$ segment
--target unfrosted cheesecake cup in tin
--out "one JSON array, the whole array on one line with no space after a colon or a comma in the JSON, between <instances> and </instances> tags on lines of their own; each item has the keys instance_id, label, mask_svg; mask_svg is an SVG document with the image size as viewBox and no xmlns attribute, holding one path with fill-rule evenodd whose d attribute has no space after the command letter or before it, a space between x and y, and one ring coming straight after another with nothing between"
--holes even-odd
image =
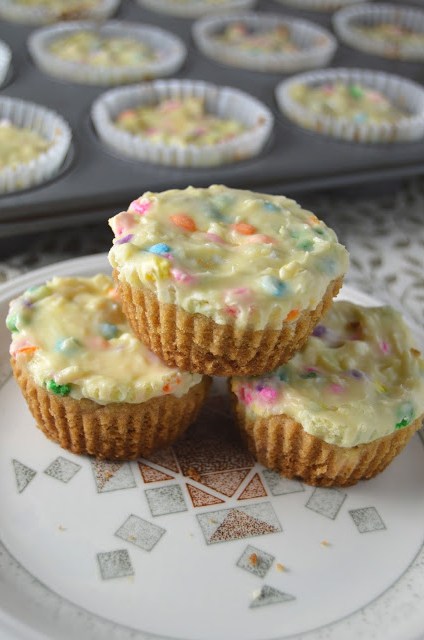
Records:
<instances>
[{"instance_id":1,"label":"unfrosted cheesecake cup in tin","mask_svg":"<svg viewBox=\"0 0 424 640\"><path fill-rule=\"evenodd\" d=\"M337 68L308 72L297 75L279 84L276 89L276 100L281 111L291 120L303 127L325 135L356 142L372 143L417 141L424 136L424 88L412 81L399 76L378 71L359 69ZM363 90L369 90L377 101L382 97L388 99L394 108L402 112L398 120L394 122L367 122L367 117L349 117L344 114L338 115L323 113L316 109L316 104L305 105L295 99L294 94L299 86L314 88L331 88L339 84L349 86L359 99Z\"/></svg>"},{"instance_id":2,"label":"unfrosted cheesecake cup in tin","mask_svg":"<svg viewBox=\"0 0 424 640\"><path fill-rule=\"evenodd\" d=\"M286 17L276 14L254 13L245 13L225 16L208 16L195 23L193 27L193 36L197 46L206 56L225 64L265 72L288 72L306 68L314 68L327 65L337 48L336 39L326 30L308 21ZM238 41L225 40L226 35L237 29L242 32ZM243 37L246 32L248 39L244 42Z\"/></svg>"},{"instance_id":3,"label":"unfrosted cheesecake cup in tin","mask_svg":"<svg viewBox=\"0 0 424 640\"><path fill-rule=\"evenodd\" d=\"M30 161L17 161L3 157L0 167L0 194L12 192L38 185L50 179L58 172L64 161L70 147L72 135L70 127L64 119L55 112L34 103L7 97L0 97L0 127L6 128L11 126L20 129L29 130L47 142L40 153L34 154ZM3 152L0 144L0 159Z\"/></svg>"},{"instance_id":4,"label":"unfrosted cheesecake cup in tin","mask_svg":"<svg viewBox=\"0 0 424 640\"><path fill-rule=\"evenodd\" d=\"M88 19L99 20L105 20L115 13L121 0L5 0L0 0L0 18L16 22L27 24L44 24L64 20Z\"/></svg>"},{"instance_id":5,"label":"unfrosted cheesecake cup in tin","mask_svg":"<svg viewBox=\"0 0 424 640\"><path fill-rule=\"evenodd\" d=\"M131 87L110 90L98 98L93 105L91 115L96 132L100 139L108 148L122 156L151 163L182 167L205 167L240 161L259 154L266 143L271 133L274 119L270 110L254 97L237 89L219 86L201 81L181 80L160 80ZM116 126L116 120L121 114L142 107L151 107L167 103L171 106L183 103L187 98L202 101L206 113L239 124L242 131L233 137L212 144L174 143L157 142L141 135L135 135Z\"/></svg>"},{"instance_id":6,"label":"unfrosted cheesecake cup in tin","mask_svg":"<svg viewBox=\"0 0 424 640\"><path fill-rule=\"evenodd\" d=\"M348 7L337 12L333 18L334 28L339 38L348 45L364 52L395 59L424 61L424 11L416 7L410 7L401 5L383 4L377 3Z\"/></svg>"},{"instance_id":7,"label":"unfrosted cheesecake cup in tin","mask_svg":"<svg viewBox=\"0 0 424 640\"><path fill-rule=\"evenodd\" d=\"M139 5L152 10L156 12L163 13L185 18L197 18L204 15L229 11L237 11L250 9L255 5L255 0L136 0Z\"/></svg>"},{"instance_id":8,"label":"unfrosted cheesecake cup in tin","mask_svg":"<svg viewBox=\"0 0 424 640\"><path fill-rule=\"evenodd\" d=\"M300 9L316 11L333 11L345 6L364 1L362 0L276 0L281 4L287 5L295 8Z\"/></svg>"},{"instance_id":9,"label":"unfrosted cheesecake cup in tin","mask_svg":"<svg viewBox=\"0 0 424 640\"><path fill-rule=\"evenodd\" d=\"M177 71L184 62L186 55L186 47L180 38L160 28L154 26L120 21L109 21L101 25L91 22L82 21L63 23L39 29L30 36L28 44L32 57L41 70L60 79L86 84L104 86L137 82L147 79L169 75ZM83 48L80 60L64 59L52 47L58 47L62 41L69 46L70 39L75 38L74 50L78 45L76 39L91 36L98 39L99 45L108 41L116 46L110 50L109 57L97 62L95 56L90 59ZM134 51L130 55L131 45Z\"/></svg>"}]
</instances>

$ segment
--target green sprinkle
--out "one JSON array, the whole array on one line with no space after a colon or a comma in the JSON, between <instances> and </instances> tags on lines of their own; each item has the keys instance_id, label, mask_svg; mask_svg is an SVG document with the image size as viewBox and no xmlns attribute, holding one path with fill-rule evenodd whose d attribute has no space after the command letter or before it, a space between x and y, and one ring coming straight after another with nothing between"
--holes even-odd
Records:
<instances>
[{"instance_id":1,"label":"green sprinkle","mask_svg":"<svg viewBox=\"0 0 424 640\"><path fill-rule=\"evenodd\" d=\"M318 376L318 374L316 372L312 371L301 374L300 373L300 377L303 379L310 379L317 378Z\"/></svg>"},{"instance_id":2,"label":"green sprinkle","mask_svg":"<svg viewBox=\"0 0 424 640\"><path fill-rule=\"evenodd\" d=\"M71 385L67 384L61 385L56 384L54 380L50 379L51 380L47 381L46 386L47 390L50 391L55 394L63 397L69 395L69 394L71 390Z\"/></svg>"},{"instance_id":3,"label":"green sprinkle","mask_svg":"<svg viewBox=\"0 0 424 640\"><path fill-rule=\"evenodd\" d=\"M406 426L409 426L407 425L411 423L410 422L407 418L403 418L400 422L396 423L395 427L396 429L400 429Z\"/></svg>"},{"instance_id":4,"label":"green sprinkle","mask_svg":"<svg viewBox=\"0 0 424 640\"><path fill-rule=\"evenodd\" d=\"M348 90L351 97L355 99L361 99L364 95L364 91L361 86L360 86L356 84L352 84L348 86Z\"/></svg>"},{"instance_id":5,"label":"green sprinkle","mask_svg":"<svg viewBox=\"0 0 424 640\"><path fill-rule=\"evenodd\" d=\"M313 230L316 234L321 236L325 235L325 233L324 229L321 228L317 226L318 227L314 227Z\"/></svg>"},{"instance_id":6,"label":"green sprinkle","mask_svg":"<svg viewBox=\"0 0 424 640\"><path fill-rule=\"evenodd\" d=\"M309 252L313 250L313 242L309 239L305 239L301 241L295 246L299 249Z\"/></svg>"},{"instance_id":7,"label":"green sprinkle","mask_svg":"<svg viewBox=\"0 0 424 640\"><path fill-rule=\"evenodd\" d=\"M400 429L409 425L413 421L415 414L414 408L411 402L406 402L401 404L397 411L397 415L398 421L395 425L395 429Z\"/></svg>"},{"instance_id":8,"label":"green sprinkle","mask_svg":"<svg viewBox=\"0 0 424 640\"><path fill-rule=\"evenodd\" d=\"M16 325L17 320L17 316L15 315L8 315L6 319L6 325L9 331L14 332L18 332L18 329Z\"/></svg>"},{"instance_id":9,"label":"green sprinkle","mask_svg":"<svg viewBox=\"0 0 424 640\"><path fill-rule=\"evenodd\" d=\"M284 382L288 382L289 378L287 369L284 367L282 367L276 372L279 379Z\"/></svg>"}]
</instances>

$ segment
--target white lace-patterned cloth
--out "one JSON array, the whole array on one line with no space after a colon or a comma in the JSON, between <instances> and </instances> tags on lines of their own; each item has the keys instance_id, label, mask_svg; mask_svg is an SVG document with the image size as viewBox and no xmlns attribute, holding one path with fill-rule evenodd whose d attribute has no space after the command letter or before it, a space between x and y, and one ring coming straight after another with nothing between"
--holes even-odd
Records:
<instances>
[{"instance_id":1,"label":"white lace-patterned cloth","mask_svg":"<svg viewBox=\"0 0 424 640\"><path fill-rule=\"evenodd\" d=\"M371 294L400 310L416 324L424 329L424 179L408 181L399 191L386 196L357 199L331 195L298 198L303 205L308 207L336 231L341 242L347 246L351 257L351 266L345 282L358 289ZM28 248L0 262L0 282L8 280L22 273L65 259L106 251L110 248L112 240L107 224L85 227L83 234L81 228L64 231L52 231L35 236Z\"/></svg>"}]
</instances>

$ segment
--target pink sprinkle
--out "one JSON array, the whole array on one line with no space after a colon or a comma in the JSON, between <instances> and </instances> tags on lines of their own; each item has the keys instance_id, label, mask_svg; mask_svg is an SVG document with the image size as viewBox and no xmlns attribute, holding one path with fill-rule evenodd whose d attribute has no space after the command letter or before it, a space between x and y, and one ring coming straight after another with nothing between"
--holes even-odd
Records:
<instances>
[{"instance_id":1,"label":"pink sprinkle","mask_svg":"<svg viewBox=\"0 0 424 640\"><path fill-rule=\"evenodd\" d=\"M229 305L225 307L225 312L229 315L233 317L237 317L239 315L240 311L240 310L237 306L233 305Z\"/></svg>"},{"instance_id":2,"label":"pink sprinkle","mask_svg":"<svg viewBox=\"0 0 424 640\"><path fill-rule=\"evenodd\" d=\"M331 384L330 387L329 386L331 392L336 394L340 394L344 392L344 388L342 385L334 383L335 384Z\"/></svg>"},{"instance_id":3,"label":"pink sprinkle","mask_svg":"<svg viewBox=\"0 0 424 640\"><path fill-rule=\"evenodd\" d=\"M329 95L333 94L334 90L334 89L333 85L329 84L326 85L322 87L323 92L327 95Z\"/></svg>"},{"instance_id":4,"label":"pink sprinkle","mask_svg":"<svg viewBox=\"0 0 424 640\"><path fill-rule=\"evenodd\" d=\"M271 403L275 401L277 397L277 392L274 388L270 387L264 387L264 388L260 390L259 394L263 400L269 403Z\"/></svg>"},{"instance_id":5,"label":"pink sprinkle","mask_svg":"<svg viewBox=\"0 0 424 640\"><path fill-rule=\"evenodd\" d=\"M248 236L244 239L244 244L273 244L275 241L272 237L264 234L256 234Z\"/></svg>"},{"instance_id":6,"label":"pink sprinkle","mask_svg":"<svg viewBox=\"0 0 424 640\"><path fill-rule=\"evenodd\" d=\"M136 200L132 201L129 208L129 211L133 211L138 214L140 215L144 215L150 208L152 203L149 200L141 198Z\"/></svg>"},{"instance_id":7,"label":"pink sprinkle","mask_svg":"<svg viewBox=\"0 0 424 640\"><path fill-rule=\"evenodd\" d=\"M241 401L245 403L246 405L250 404L253 400L252 392L244 387L242 387L239 392L239 396Z\"/></svg>"},{"instance_id":8,"label":"pink sprinkle","mask_svg":"<svg viewBox=\"0 0 424 640\"><path fill-rule=\"evenodd\" d=\"M134 218L133 214L126 212L122 212L116 216L114 221L116 228L115 235L118 236L128 232L134 224Z\"/></svg>"},{"instance_id":9,"label":"pink sprinkle","mask_svg":"<svg viewBox=\"0 0 424 640\"><path fill-rule=\"evenodd\" d=\"M245 287L243 288L238 288L232 289L232 293L236 295L243 296L249 293L250 293L250 289L249 289Z\"/></svg>"},{"instance_id":10,"label":"pink sprinkle","mask_svg":"<svg viewBox=\"0 0 424 640\"><path fill-rule=\"evenodd\" d=\"M186 272L176 268L172 268L171 273L175 281L187 284L193 283L195 281L195 277L190 274Z\"/></svg>"},{"instance_id":11,"label":"pink sprinkle","mask_svg":"<svg viewBox=\"0 0 424 640\"><path fill-rule=\"evenodd\" d=\"M109 342L100 336L92 336L87 339L86 343L88 347L89 348L97 351L99 350L103 350L109 347Z\"/></svg>"},{"instance_id":12,"label":"pink sprinkle","mask_svg":"<svg viewBox=\"0 0 424 640\"><path fill-rule=\"evenodd\" d=\"M208 232L208 233L205 234L207 238L214 242L219 243L226 243L224 239L220 236L217 234Z\"/></svg>"},{"instance_id":13,"label":"pink sprinkle","mask_svg":"<svg viewBox=\"0 0 424 640\"><path fill-rule=\"evenodd\" d=\"M382 102L383 98L383 97L379 92L373 91L369 91L368 90L367 95L368 98L371 102L376 103Z\"/></svg>"},{"instance_id":14,"label":"pink sprinkle","mask_svg":"<svg viewBox=\"0 0 424 640\"><path fill-rule=\"evenodd\" d=\"M380 348L382 352L382 353L386 355L390 353L390 345L385 341L384 341L380 343Z\"/></svg>"},{"instance_id":15,"label":"pink sprinkle","mask_svg":"<svg viewBox=\"0 0 424 640\"><path fill-rule=\"evenodd\" d=\"M30 347L33 345L25 338L20 337L22 338L13 341L10 346L9 352L11 356L15 357L17 352L28 347Z\"/></svg>"}]
</instances>

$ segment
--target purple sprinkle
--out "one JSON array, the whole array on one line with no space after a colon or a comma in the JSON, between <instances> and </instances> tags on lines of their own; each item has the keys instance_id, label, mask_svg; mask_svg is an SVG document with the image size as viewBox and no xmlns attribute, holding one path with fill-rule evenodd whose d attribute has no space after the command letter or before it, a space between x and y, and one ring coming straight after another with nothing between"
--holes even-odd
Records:
<instances>
[{"instance_id":1,"label":"purple sprinkle","mask_svg":"<svg viewBox=\"0 0 424 640\"><path fill-rule=\"evenodd\" d=\"M117 240L116 240L115 244L117 244L119 245L127 243L131 241L133 237L133 234L129 234L125 236Z\"/></svg>"},{"instance_id":2,"label":"purple sprinkle","mask_svg":"<svg viewBox=\"0 0 424 640\"><path fill-rule=\"evenodd\" d=\"M23 301L23 305L24 307L29 309L33 308L34 305L33 304L31 301L27 300L24 297Z\"/></svg>"},{"instance_id":3,"label":"purple sprinkle","mask_svg":"<svg viewBox=\"0 0 424 640\"><path fill-rule=\"evenodd\" d=\"M323 325L317 325L314 329L312 333L313 336L316 337L320 338L324 336L327 332L327 330L325 326Z\"/></svg>"},{"instance_id":4,"label":"purple sprinkle","mask_svg":"<svg viewBox=\"0 0 424 640\"><path fill-rule=\"evenodd\" d=\"M360 379L364 376L363 375L360 370L353 369L349 372L352 377L356 379Z\"/></svg>"},{"instance_id":5,"label":"purple sprinkle","mask_svg":"<svg viewBox=\"0 0 424 640\"><path fill-rule=\"evenodd\" d=\"M256 390L260 392L261 391L265 388L265 386L261 384L259 384L256 386Z\"/></svg>"}]
</instances>

